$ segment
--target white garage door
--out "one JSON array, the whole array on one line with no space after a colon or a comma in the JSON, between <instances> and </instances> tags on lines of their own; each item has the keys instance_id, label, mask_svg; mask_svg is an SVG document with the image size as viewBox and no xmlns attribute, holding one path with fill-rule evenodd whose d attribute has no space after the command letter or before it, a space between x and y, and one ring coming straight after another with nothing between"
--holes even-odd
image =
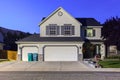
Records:
<instances>
[{"instance_id":1,"label":"white garage door","mask_svg":"<svg viewBox=\"0 0 120 80\"><path fill-rule=\"evenodd\" d=\"M28 53L38 53L38 48L36 47L23 47L22 50L22 60L24 61L28 61Z\"/></svg>"},{"instance_id":2,"label":"white garage door","mask_svg":"<svg viewBox=\"0 0 120 80\"><path fill-rule=\"evenodd\" d=\"M78 54L77 47L75 46L47 46L46 48L45 46L44 53L44 60L47 61L77 61L78 59Z\"/></svg>"}]
</instances>

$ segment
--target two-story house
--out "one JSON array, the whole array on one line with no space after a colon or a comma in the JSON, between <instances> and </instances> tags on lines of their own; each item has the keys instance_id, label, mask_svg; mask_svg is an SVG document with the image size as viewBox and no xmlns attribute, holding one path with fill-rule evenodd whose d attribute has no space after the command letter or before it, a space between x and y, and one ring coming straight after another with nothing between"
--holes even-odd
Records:
<instances>
[{"instance_id":1,"label":"two-story house","mask_svg":"<svg viewBox=\"0 0 120 80\"><path fill-rule=\"evenodd\" d=\"M102 27L100 23L98 22L93 18L75 18L65 11L63 8L60 7L52 13L47 17L42 20L39 25L40 27L40 34L36 34L23 39L16 42L18 46L18 52L19 58L23 61L28 61L29 55L27 54L32 53L37 53L38 55L38 61L79 61L83 59L83 55L84 55L82 51L83 45L85 41L83 40L87 39L92 43L96 45L96 54L99 53L103 56L105 56L105 47L102 41L101 36L101 29Z\"/></svg>"}]
</instances>

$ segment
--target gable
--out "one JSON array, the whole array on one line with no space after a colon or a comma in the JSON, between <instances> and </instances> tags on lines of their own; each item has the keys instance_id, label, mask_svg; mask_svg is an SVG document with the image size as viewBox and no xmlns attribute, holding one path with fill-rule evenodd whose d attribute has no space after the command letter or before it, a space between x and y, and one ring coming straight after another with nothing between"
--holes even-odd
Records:
<instances>
[{"instance_id":1,"label":"gable","mask_svg":"<svg viewBox=\"0 0 120 80\"><path fill-rule=\"evenodd\" d=\"M82 24L68 13L62 8L60 7L51 14L43 20L42 21L39 25L40 26L45 26L47 24L56 24L60 25L67 24L80 25L78 26L82 25Z\"/></svg>"}]
</instances>

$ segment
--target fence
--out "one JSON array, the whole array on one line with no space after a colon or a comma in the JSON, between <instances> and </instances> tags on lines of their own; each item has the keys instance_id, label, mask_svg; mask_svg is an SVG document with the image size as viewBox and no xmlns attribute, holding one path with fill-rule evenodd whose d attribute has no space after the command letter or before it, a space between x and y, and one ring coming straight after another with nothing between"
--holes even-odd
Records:
<instances>
[{"instance_id":1,"label":"fence","mask_svg":"<svg viewBox=\"0 0 120 80\"><path fill-rule=\"evenodd\" d=\"M4 59L13 60L17 60L17 51L4 50L0 50L0 59Z\"/></svg>"}]
</instances>

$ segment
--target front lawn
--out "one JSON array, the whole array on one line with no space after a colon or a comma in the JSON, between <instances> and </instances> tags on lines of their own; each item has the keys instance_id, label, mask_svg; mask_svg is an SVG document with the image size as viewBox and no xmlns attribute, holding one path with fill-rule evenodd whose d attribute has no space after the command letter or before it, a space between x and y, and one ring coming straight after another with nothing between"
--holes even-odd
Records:
<instances>
[{"instance_id":1,"label":"front lawn","mask_svg":"<svg viewBox=\"0 0 120 80\"><path fill-rule=\"evenodd\" d=\"M120 60L118 59L107 59L103 61L101 61L98 63L104 67L102 68L120 68Z\"/></svg>"},{"instance_id":2,"label":"front lawn","mask_svg":"<svg viewBox=\"0 0 120 80\"><path fill-rule=\"evenodd\" d=\"M7 59L0 59L0 63L10 61Z\"/></svg>"}]
</instances>

